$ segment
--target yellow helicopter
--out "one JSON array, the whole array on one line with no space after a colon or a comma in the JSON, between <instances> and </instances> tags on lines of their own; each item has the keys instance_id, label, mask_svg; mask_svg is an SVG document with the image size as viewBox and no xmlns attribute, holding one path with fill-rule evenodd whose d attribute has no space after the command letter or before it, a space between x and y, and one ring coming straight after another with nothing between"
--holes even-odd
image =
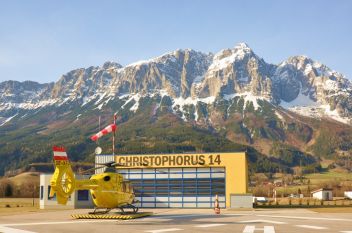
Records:
<instances>
[{"instance_id":1,"label":"yellow helicopter","mask_svg":"<svg viewBox=\"0 0 352 233\"><path fill-rule=\"evenodd\" d=\"M71 194L77 190L89 190L91 194L95 208L90 214L103 214L107 213L111 210L116 208L120 209L122 213L125 213L125 209L132 209L133 214L134 213L138 212L138 208L132 204L136 203L134 191L129 180L124 180L122 175L115 172L106 172L99 174L95 174L90 177L90 179L75 179L75 177L66 153L65 148L53 146L55 171L50 181L51 188L49 196L52 197L56 194L58 204L66 204ZM121 166L124 165L113 162L107 162L109 163L100 164L101 167L90 169L86 171L98 169L105 167L110 168ZM99 209L106 209L100 212Z\"/></svg>"}]
</instances>

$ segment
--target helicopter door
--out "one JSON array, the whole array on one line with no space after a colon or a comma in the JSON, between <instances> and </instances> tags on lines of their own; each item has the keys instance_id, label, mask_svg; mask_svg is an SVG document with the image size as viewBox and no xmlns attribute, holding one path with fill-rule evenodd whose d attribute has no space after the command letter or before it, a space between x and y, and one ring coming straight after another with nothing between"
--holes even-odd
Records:
<instances>
[{"instance_id":1,"label":"helicopter door","mask_svg":"<svg viewBox=\"0 0 352 233\"><path fill-rule=\"evenodd\" d=\"M134 190L132 185L130 181L128 184L128 188L130 193L134 194Z\"/></svg>"},{"instance_id":2,"label":"helicopter door","mask_svg":"<svg viewBox=\"0 0 352 233\"><path fill-rule=\"evenodd\" d=\"M128 193L131 193L131 185L129 181L127 184L126 182L126 188Z\"/></svg>"},{"instance_id":3,"label":"helicopter door","mask_svg":"<svg viewBox=\"0 0 352 233\"><path fill-rule=\"evenodd\" d=\"M123 182L122 185L122 191L124 192L131 193L132 192L131 183L129 182Z\"/></svg>"}]
</instances>

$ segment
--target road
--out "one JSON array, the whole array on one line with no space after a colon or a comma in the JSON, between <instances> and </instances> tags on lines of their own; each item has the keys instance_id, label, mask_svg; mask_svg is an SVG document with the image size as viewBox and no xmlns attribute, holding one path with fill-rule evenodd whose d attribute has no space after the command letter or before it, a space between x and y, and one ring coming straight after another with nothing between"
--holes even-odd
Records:
<instances>
[{"instance_id":1,"label":"road","mask_svg":"<svg viewBox=\"0 0 352 233\"><path fill-rule=\"evenodd\" d=\"M352 213L317 213L304 209L255 210L251 211L237 211L223 210L220 215L215 215L212 210L206 209L150 209L142 211L152 211L156 215L140 219L128 220L106 220L102 219L84 220L76 220L71 218L70 214L88 213L88 210L70 210L32 213L0 217L0 232L10 233L51 232L55 233L62 232L92 233L93 232L125 232L129 233L134 232L147 233L180 232L222 232L255 233L262 232L266 233L315 232L329 232L352 233Z\"/></svg>"}]
</instances>

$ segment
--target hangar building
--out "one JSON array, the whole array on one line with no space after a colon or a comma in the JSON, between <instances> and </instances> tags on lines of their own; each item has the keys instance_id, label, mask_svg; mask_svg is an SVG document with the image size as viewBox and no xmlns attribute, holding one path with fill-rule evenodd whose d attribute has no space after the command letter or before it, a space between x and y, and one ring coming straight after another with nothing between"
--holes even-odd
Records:
<instances>
[{"instance_id":1,"label":"hangar building","mask_svg":"<svg viewBox=\"0 0 352 233\"><path fill-rule=\"evenodd\" d=\"M169 208L213 208L216 194L221 208L227 208L252 207L252 199L251 194L248 194L248 175L246 155L244 151L237 153L217 153L183 154L164 154L142 155L96 155L95 162L100 163L114 161L124 166L118 168L118 172L131 182L134 188L139 207L158 208L162 207ZM97 169L97 173L104 172L104 169Z\"/></svg>"}]
</instances>

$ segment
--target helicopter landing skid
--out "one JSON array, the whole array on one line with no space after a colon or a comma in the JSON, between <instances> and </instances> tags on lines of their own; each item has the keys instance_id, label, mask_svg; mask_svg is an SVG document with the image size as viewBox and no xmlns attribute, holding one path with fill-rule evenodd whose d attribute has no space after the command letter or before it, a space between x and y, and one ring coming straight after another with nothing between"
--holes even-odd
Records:
<instances>
[{"instance_id":1,"label":"helicopter landing skid","mask_svg":"<svg viewBox=\"0 0 352 233\"><path fill-rule=\"evenodd\" d=\"M98 212L99 208L95 208L93 212L89 212L89 214L99 215L100 214L105 214L109 213L112 209L111 208L107 208L104 210L99 211Z\"/></svg>"},{"instance_id":2,"label":"helicopter landing skid","mask_svg":"<svg viewBox=\"0 0 352 233\"><path fill-rule=\"evenodd\" d=\"M126 204L128 205L120 206L119 209L121 210L121 214L127 214L132 213L134 214L138 212L139 208L131 204ZM125 211L125 209L132 209L132 211Z\"/></svg>"}]
</instances>

